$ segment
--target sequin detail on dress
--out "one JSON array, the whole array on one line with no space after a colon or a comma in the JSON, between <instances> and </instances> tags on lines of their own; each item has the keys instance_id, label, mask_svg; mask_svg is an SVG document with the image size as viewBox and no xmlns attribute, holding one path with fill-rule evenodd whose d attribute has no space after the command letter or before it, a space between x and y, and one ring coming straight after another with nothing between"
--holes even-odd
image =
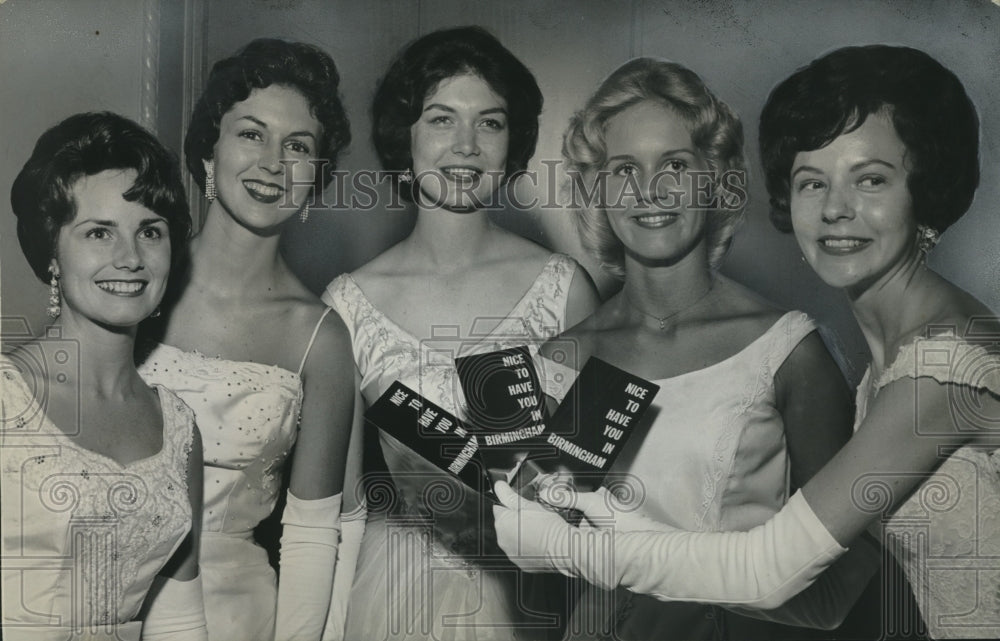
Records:
<instances>
[{"instance_id":1,"label":"sequin detail on dress","mask_svg":"<svg viewBox=\"0 0 1000 641\"><path fill-rule=\"evenodd\" d=\"M153 580L191 529L191 513L187 484L188 458L192 442L194 421L192 411L166 388L157 387L163 418L162 447L156 454L124 465L95 452L80 448L45 416L11 359L3 356L3 430L0 447L3 482L3 551L6 567L18 566L18 571L4 571L4 626L29 625L76 629L125 625L119 632L124 637L133 626L126 624L136 617Z\"/></svg>"}]
</instances>

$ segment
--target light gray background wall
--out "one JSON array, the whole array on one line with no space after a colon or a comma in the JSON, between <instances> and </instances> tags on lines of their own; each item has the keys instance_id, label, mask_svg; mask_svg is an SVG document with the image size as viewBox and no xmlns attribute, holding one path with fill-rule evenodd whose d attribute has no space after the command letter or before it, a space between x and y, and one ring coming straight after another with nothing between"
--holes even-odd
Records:
<instances>
[{"instance_id":1,"label":"light gray background wall","mask_svg":"<svg viewBox=\"0 0 1000 641\"><path fill-rule=\"evenodd\" d=\"M370 142L369 105L377 80L401 44L445 25L480 24L490 29L534 71L546 99L534 169L545 159L558 159L562 132L568 119L605 75L634 55L663 56L691 67L744 118L751 171L751 207L723 271L783 306L803 309L832 327L850 363L849 377L857 380L867 353L841 294L822 285L801 260L793 238L775 233L767 221L766 197L756 155L756 120L769 90L792 71L826 51L849 44L882 43L910 45L927 51L959 75L978 107L982 124L982 184L971 212L945 235L930 264L1000 311L1000 221L995 208L1000 192L1000 6L987 0L687 1L576 2L421 0L415 2L300 0L161 0L158 133L175 149L181 140L184 105L178 95L182 83L200 79L210 64L255 37L276 36L314 43L331 52L340 69L355 142L341 164L347 171L378 167ZM45 303L45 288L32 277L17 246L7 195L12 180L42 130L72 112L108 108L138 119L144 3L123 0L8 0L0 5L0 64L5 72L0 102L0 194L0 225L4 316L27 315L38 332ZM353 269L408 232L411 215L376 211L315 211L307 225L293 224L285 239L286 255L308 284L317 290L341 271ZM573 234L571 214L554 212L500 213L501 221L549 245L583 257ZM181 47L184 38L197 40L201 50Z\"/></svg>"}]
</instances>

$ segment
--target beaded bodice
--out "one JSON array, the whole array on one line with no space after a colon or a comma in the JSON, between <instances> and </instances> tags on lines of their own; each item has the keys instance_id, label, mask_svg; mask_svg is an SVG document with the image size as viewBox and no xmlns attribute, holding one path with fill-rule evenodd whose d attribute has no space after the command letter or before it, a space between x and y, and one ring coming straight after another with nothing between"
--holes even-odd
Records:
<instances>
[{"instance_id":1,"label":"beaded bodice","mask_svg":"<svg viewBox=\"0 0 1000 641\"><path fill-rule=\"evenodd\" d=\"M129 622L136 617L153 580L190 530L192 517L187 485L188 460L194 423L192 411L168 389L157 387L163 417L162 448L154 455L123 465L98 453L80 447L47 418L19 373L16 361L2 357L2 404L3 430L0 441L3 481L4 624L68 627L74 629Z\"/></svg>"},{"instance_id":2,"label":"beaded bodice","mask_svg":"<svg viewBox=\"0 0 1000 641\"><path fill-rule=\"evenodd\" d=\"M282 467L295 440L302 393L300 377L295 373L276 366L210 357L160 343L141 366L140 373L148 381L171 389L194 410L202 436L205 462L203 531L224 533L250 537L255 526L273 511L280 488Z\"/></svg>"}]
</instances>

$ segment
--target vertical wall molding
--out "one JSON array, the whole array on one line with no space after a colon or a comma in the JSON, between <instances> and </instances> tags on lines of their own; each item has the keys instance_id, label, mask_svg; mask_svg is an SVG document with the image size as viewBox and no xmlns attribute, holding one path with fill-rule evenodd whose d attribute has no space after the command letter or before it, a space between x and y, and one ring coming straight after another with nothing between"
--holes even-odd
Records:
<instances>
[{"instance_id":1,"label":"vertical wall molding","mask_svg":"<svg viewBox=\"0 0 1000 641\"><path fill-rule=\"evenodd\" d=\"M141 124L152 132L157 133L158 117L160 40L160 0L143 0L143 30L141 47L140 94L140 110L139 119Z\"/></svg>"},{"instance_id":2,"label":"vertical wall molding","mask_svg":"<svg viewBox=\"0 0 1000 641\"><path fill-rule=\"evenodd\" d=\"M205 37L207 18L205 0L184 0L184 40L183 55L182 138L188 129L192 112L204 86L205 66ZM195 229L200 229L206 213L206 209L201 190L187 171L183 171L184 179Z\"/></svg>"}]
</instances>

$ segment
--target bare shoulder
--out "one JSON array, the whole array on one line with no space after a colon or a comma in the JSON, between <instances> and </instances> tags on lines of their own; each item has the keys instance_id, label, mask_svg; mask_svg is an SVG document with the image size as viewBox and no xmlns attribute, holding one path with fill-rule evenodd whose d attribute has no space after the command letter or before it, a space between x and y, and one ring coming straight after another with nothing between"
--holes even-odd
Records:
<instances>
[{"instance_id":1,"label":"bare shoulder","mask_svg":"<svg viewBox=\"0 0 1000 641\"><path fill-rule=\"evenodd\" d=\"M736 333L751 340L762 335L777 323L787 312L764 298L759 294L743 285L721 275L716 275L716 287L719 291L719 312L717 320L727 326L728 331Z\"/></svg>"},{"instance_id":2,"label":"bare shoulder","mask_svg":"<svg viewBox=\"0 0 1000 641\"><path fill-rule=\"evenodd\" d=\"M309 333L305 335L302 350L309 349L303 370L306 375L317 372L353 371L353 357L350 334L340 315L332 311L327 313L322 306L318 306L318 313L313 315L307 326Z\"/></svg>"}]
</instances>

